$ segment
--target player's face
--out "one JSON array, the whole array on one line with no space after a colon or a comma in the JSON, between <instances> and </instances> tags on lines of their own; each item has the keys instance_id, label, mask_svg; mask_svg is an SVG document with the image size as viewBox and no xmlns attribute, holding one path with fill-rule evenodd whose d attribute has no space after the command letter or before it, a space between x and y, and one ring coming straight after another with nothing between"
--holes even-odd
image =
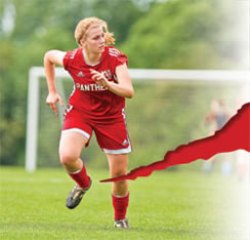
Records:
<instances>
[{"instance_id":1,"label":"player's face","mask_svg":"<svg viewBox=\"0 0 250 240\"><path fill-rule=\"evenodd\" d=\"M105 41L104 33L102 27L100 26L94 26L88 30L87 35L85 42L86 46L87 46L88 50L94 53L100 53L104 51Z\"/></svg>"}]
</instances>

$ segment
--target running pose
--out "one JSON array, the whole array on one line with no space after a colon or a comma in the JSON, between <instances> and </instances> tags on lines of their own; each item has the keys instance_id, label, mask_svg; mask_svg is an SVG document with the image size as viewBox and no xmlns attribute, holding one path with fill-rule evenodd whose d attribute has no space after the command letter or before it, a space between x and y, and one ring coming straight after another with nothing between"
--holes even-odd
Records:
<instances>
[{"instance_id":1,"label":"running pose","mask_svg":"<svg viewBox=\"0 0 250 240\"><path fill-rule=\"evenodd\" d=\"M127 57L116 48L111 46L115 41L114 37L108 30L106 22L96 17L90 17L82 20L77 24L74 35L79 48L66 52L58 50L50 50L45 53L44 60L44 65L48 88L48 94L46 102L55 113L58 114L57 103L62 104L62 99L56 90L55 79L55 65L63 66L70 74L74 82L73 91L69 99L68 106L65 112L65 117L60 140L59 149L60 161L71 178L77 183L70 193L66 201L66 206L71 209L76 208L84 195L91 186L91 179L80 156L81 152L88 144L94 131L99 145L105 154L108 160L110 172L110 176L114 177L126 174L128 161L128 155L131 151L131 146L127 131L125 119L125 98L133 98L134 91L128 71L127 64ZM128 181L121 181L112 184L112 203L114 211L115 228L128 228L128 222L126 216L127 209L129 201Z\"/></svg>"}]
</instances>

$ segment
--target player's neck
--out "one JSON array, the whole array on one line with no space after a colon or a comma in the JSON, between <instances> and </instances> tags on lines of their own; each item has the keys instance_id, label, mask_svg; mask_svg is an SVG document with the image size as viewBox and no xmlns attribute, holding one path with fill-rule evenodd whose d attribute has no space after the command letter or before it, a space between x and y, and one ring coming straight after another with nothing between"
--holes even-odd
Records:
<instances>
[{"instance_id":1,"label":"player's neck","mask_svg":"<svg viewBox=\"0 0 250 240\"><path fill-rule=\"evenodd\" d=\"M101 54L99 52L98 54L92 53L89 52L84 49L83 50L83 56L86 63L87 64L91 66L94 66L100 63L101 58Z\"/></svg>"}]
</instances>

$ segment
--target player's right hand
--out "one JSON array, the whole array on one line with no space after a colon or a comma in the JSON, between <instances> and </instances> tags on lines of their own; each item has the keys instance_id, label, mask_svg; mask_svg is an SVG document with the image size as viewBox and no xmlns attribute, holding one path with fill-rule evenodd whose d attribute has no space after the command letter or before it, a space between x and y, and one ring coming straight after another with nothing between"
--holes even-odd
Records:
<instances>
[{"instance_id":1,"label":"player's right hand","mask_svg":"<svg viewBox=\"0 0 250 240\"><path fill-rule=\"evenodd\" d=\"M57 103L58 103L63 106L63 102L61 96L57 93L49 93L46 99L46 102L50 107L56 115L57 117L58 115L58 110Z\"/></svg>"}]
</instances>

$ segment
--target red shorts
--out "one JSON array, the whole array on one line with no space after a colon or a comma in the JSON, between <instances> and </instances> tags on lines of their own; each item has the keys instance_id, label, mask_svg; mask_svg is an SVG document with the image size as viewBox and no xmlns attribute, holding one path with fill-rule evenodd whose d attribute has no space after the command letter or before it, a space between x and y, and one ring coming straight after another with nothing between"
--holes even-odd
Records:
<instances>
[{"instance_id":1,"label":"red shorts","mask_svg":"<svg viewBox=\"0 0 250 240\"><path fill-rule=\"evenodd\" d=\"M110 154L126 154L131 152L131 146L129 138L127 131L126 123L125 119L122 113L120 118L110 119L106 119L97 121L86 117L78 110L73 108L66 110L66 112L63 127L63 132L68 131L72 131L81 133L82 135L90 141L93 131L94 131L98 143L100 147L105 153Z\"/></svg>"}]
</instances>

